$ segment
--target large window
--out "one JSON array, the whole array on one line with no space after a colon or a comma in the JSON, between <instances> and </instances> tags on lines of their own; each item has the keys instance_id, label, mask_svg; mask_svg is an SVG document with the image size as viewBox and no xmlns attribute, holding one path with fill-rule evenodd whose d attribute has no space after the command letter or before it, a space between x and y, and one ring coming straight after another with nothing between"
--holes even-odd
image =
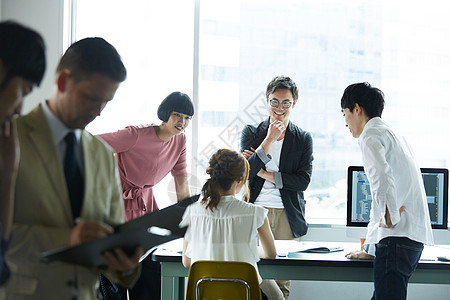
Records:
<instances>
[{"instance_id":1,"label":"large window","mask_svg":"<svg viewBox=\"0 0 450 300\"><path fill-rule=\"evenodd\" d=\"M239 149L239 133L245 124L262 122L268 115L264 97L266 84L276 75L285 74L294 79L299 87L300 100L291 114L291 121L312 133L314 144L314 161L312 181L306 193L308 221L314 223L345 223L346 173L348 165L362 165L361 156L357 144L346 128L340 109L340 98L345 87L351 83L367 81L385 91L386 105L383 119L407 138L415 151L421 167L450 167L450 119L449 78L446 71L450 68L450 23L441 1L431 0L424 5L414 2L402 5L403 1L311 0L293 1L239 0L217 1L208 0L144 1L78 0L76 37L101 35L114 44L122 55L129 71L128 79L119 90L115 99L89 128L93 132L111 131L130 124L157 122L156 109L160 101L173 90L180 90L194 96L197 109L195 117L196 125L187 134L189 140L192 192L197 192L205 179L204 172L208 160L213 151L222 147ZM160 186L161 200L171 191L170 178Z\"/></svg>"},{"instance_id":2,"label":"large window","mask_svg":"<svg viewBox=\"0 0 450 300\"><path fill-rule=\"evenodd\" d=\"M100 116L86 128L94 134L109 132L124 128L125 126L155 123L160 124L157 114L157 109L162 100L173 91L180 91L192 96L193 66L193 41L194 7L192 2L181 0L153 1L141 0L125 1L119 0L76 0L75 39L77 40L87 37L100 36L115 46L122 58L127 69L127 79L119 88L113 101L109 103ZM176 200L175 187L172 179L169 175L165 180L155 187L155 193L161 208ZM188 127L186 134L192 141L192 127Z\"/></svg>"}]
</instances>

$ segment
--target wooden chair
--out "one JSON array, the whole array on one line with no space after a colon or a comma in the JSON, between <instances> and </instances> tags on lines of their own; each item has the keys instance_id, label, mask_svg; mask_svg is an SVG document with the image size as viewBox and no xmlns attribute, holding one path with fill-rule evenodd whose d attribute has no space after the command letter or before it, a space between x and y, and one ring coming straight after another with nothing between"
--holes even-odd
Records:
<instances>
[{"instance_id":1,"label":"wooden chair","mask_svg":"<svg viewBox=\"0 0 450 300\"><path fill-rule=\"evenodd\" d=\"M234 300L238 299L257 300L261 300L261 293L257 274L255 268L250 264L245 262L229 261L197 261L190 266L186 294L186 300Z\"/></svg>"}]
</instances>

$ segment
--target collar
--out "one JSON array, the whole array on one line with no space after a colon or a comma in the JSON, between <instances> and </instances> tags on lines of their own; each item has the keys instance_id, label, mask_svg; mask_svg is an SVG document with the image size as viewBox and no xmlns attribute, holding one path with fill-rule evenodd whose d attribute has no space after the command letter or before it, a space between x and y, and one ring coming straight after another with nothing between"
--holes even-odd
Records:
<instances>
[{"instance_id":1,"label":"collar","mask_svg":"<svg viewBox=\"0 0 450 300\"><path fill-rule=\"evenodd\" d=\"M68 132L72 131L74 132L77 139L77 142L79 142L81 137L81 129L71 129L65 126L65 124L59 119L53 113L48 106L48 100L41 104L43 111L44 115L47 121L51 131L53 139L54 139L56 145L58 145L64 138Z\"/></svg>"},{"instance_id":2,"label":"collar","mask_svg":"<svg viewBox=\"0 0 450 300\"><path fill-rule=\"evenodd\" d=\"M378 127L376 126L383 125L384 123L380 117L374 117L370 119L369 120L365 125L361 134L359 138L360 138L371 128Z\"/></svg>"}]
</instances>

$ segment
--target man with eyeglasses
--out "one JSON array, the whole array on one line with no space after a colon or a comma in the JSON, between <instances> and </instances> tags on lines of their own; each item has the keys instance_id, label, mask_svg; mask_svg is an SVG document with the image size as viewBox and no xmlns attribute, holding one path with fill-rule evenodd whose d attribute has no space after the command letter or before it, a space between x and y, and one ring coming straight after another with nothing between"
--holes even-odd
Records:
<instances>
[{"instance_id":1,"label":"man with eyeglasses","mask_svg":"<svg viewBox=\"0 0 450 300\"><path fill-rule=\"evenodd\" d=\"M268 85L266 91L266 98L269 114L269 118L257 125L247 125L243 130L241 136L241 151L248 160L251 168L249 177L250 197L250 202L263 206L268 209L268 216L271 229L275 239L282 240L296 239L306 234L308 225L305 220L305 207L304 192L309 185L312 171L313 151L313 146L311 134L295 125L288 119L298 100L298 89L293 80L286 76L276 76ZM290 281L276 281L286 299L288 300ZM262 286L264 292L264 282Z\"/></svg>"}]
</instances>

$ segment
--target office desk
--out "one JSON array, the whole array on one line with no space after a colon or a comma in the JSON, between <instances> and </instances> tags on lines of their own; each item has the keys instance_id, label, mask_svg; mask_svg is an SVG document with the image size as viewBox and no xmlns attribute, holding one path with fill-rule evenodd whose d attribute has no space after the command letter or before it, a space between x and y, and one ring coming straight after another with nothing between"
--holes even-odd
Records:
<instances>
[{"instance_id":1,"label":"office desk","mask_svg":"<svg viewBox=\"0 0 450 300\"><path fill-rule=\"evenodd\" d=\"M344 254L359 248L359 244L351 243L332 243L338 244L344 248L344 251L328 253L290 253L285 257L278 257L274 260L268 259L262 259L258 264L259 271L262 277L266 279L286 279L293 280L328 281L372 282L373 278L372 267L374 262L365 260L347 259ZM152 260L161 262L162 295L161 299L184 299L185 293L185 279L188 275L188 269L184 268L181 262L181 255L176 252L164 249L157 249L152 256ZM450 262L428 261L420 261L416 270L413 274L409 282L414 283L439 284L450 284ZM445 252L448 257L450 249L446 249L430 247L424 251L425 259L430 259L437 251ZM318 243L306 242L302 242L301 244L313 247L318 245ZM295 243L300 243L293 241L289 241Z\"/></svg>"}]
</instances>

